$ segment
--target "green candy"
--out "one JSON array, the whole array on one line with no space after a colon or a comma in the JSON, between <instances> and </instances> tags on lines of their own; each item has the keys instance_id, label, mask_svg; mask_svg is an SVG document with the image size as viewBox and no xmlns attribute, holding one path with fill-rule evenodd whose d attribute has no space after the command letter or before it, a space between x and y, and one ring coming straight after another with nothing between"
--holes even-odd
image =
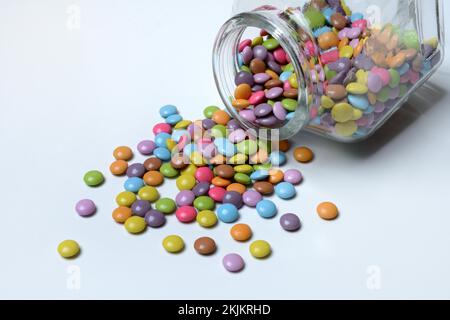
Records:
<instances>
[{"instance_id":1,"label":"green candy","mask_svg":"<svg viewBox=\"0 0 450 320\"><path fill-rule=\"evenodd\" d=\"M389 87L393 88L397 88L395 87L399 86L401 77L398 71L394 69L390 69L389 71L391 78L389 85Z\"/></svg>"},{"instance_id":2,"label":"green candy","mask_svg":"<svg viewBox=\"0 0 450 320\"><path fill-rule=\"evenodd\" d=\"M405 31L402 36L402 43L408 48L412 48L417 50L420 48L420 44L418 36L416 31L412 30L408 31Z\"/></svg>"},{"instance_id":3,"label":"green candy","mask_svg":"<svg viewBox=\"0 0 450 320\"><path fill-rule=\"evenodd\" d=\"M96 170L91 170L93 171L90 171L85 174L83 179L87 186L94 187L101 185L105 180L103 175L100 171Z\"/></svg>"},{"instance_id":4,"label":"green candy","mask_svg":"<svg viewBox=\"0 0 450 320\"><path fill-rule=\"evenodd\" d=\"M399 97L403 97L407 94L408 90L408 87L407 86L403 84L404 85L400 85L400 90Z\"/></svg>"},{"instance_id":5,"label":"green candy","mask_svg":"<svg viewBox=\"0 0 450 320\"><path fill-rule=\"evenodd\" d=\"M268 100L267 103L268 104L272 106L273 107L275 105L275 101L271 100Z\"/></svg>"},{"instance_id":6,"label":"green candy","mask_svg":"<svg viewBox=\"0 0 450 320\"><path fill-rule=\"evenodd\" d=\"M240 142L236 145L238 152L244 154L248 155L252 155L256 153L258 149L258 145L256 141L252 140L247 140Z\"/></svg>"},{"instance_id":7,"label":"green candy","mask_svg":"<svg viewBox=\"0 0 450 320\"><path fill-rule=\"evenodd\" d=\"M390 97L390 88L388 87L384 87L377 95L377 100L384 103L388 101Z\"/></svg>"},{"instance_id":8,"label":"green candy","mask_svg":"<svg viewBox=\"0 0 450 320\"><path fill-rule=\"evenodd\" d=\"M209 106L204 109L203 113L206 118L211 119L213 115L216 111L220 110L220 108L216 106Z\"/></svg>"},{"instance_id":9,"label":"green candy","mask_svg":"<svg viewBox=\"0 0 450 320\"><path fill-rule=\"evenodd\" d=\"M215 125L211 130L211 136L215 138L225 138L226 136L227 130L225 126L221 125Z\"/></svg>"},{"instance_id":10,"label":"green candy","mask_svg":"<svg viewBox=\"0 0 450 320\"><path fill-rule=\"evenodd\" d=\"M263 42L263 45L266 49L271 51L274 50L280 46L279 42L275 39L271 38Z\"/></svg>"},{"instance_id":11,"label":"green candy","mask_svg":"<svg viewBox=\"0 0 450 320\"><path fill-rule=\"evenodd\" d=\"M328 65L326 65L324 69L326 78L327 81L328 79L328 81L334 78L337 74L337 72L329 69Z\"/></svg>"},{"instance_id":12,"label":"green candy","mask_svg":"<svg viewBox=\"0 0 450 320\"><path fill-rule=\"evenodd\" d=\"M215 206L215 203L213 199L207 196L199 196L201 197L197 197L194 201L194 206L197 210L201 211L208 210L213 210Z\"/></svg>"},{"instance_id":13,"label":"green candy","mask_svg":"<svg viewBox=\"0 0 450 320\"><path fill-rule=\"evenodd\" d=\"M297 100L291 99L283 99L282 102L282 106L287 110L291 112L295 111L297 109L298 105Z\"/></svg>"},{"instance_id":14,"label":"green candy","mask_svg":"<svg viewBox=\"0 0 450 320\"><path fill-rule=\"evenodd\" d=\"M282 71L290 72L294 72L295 70L293 65L291 64L293 63L290 63L286 65L284 70Z\"/></svg>"},{"instance_id":15,"label":"green candy","mask_svg":"<svg viewBox=\"0 0 450 320\"><path fill-rule=\"evenodd\" d=\"M174 212L175 212L177 206L176 205L175 201L169 198L160 198L155 204L155 206L156 210L162 213L166 214L170 214Z\"/></svg>"},{"instance_id":16,"label":"green candy","mask_svg":"<svg viewBox=\"0 0 450 320\"><path fill-rule=\"evenodd\" d=\"M261 149L266 150L269 154L271 151L271 143L270 141L262 140L258 140L258 145L259 149Z\"/></svg>"},{"instance_id":17,"label":"green candy","mask_svg":"<svg viewBox=\"0 0 450 320\"><path fill-rule=\"evenodd\" d=\"M254 47L258 45L262 45L264 40L263 37L260 36L255 38L252 41L252 47Z\"/></svg>"},{"instance_id":18,"label":"green candy","mask_svg":"<svg viewBox=\"0 0 450 320\"><path fill-rule=\"evenodd\" d=\"M245 71L246 72L251 73L251 69L248 67L244 65L240 67L241 71Z\"/></svg>"},{"instance_id":19,"label":"green candy","mask_svg":"<svg viewBox=\"0 0 450 320\"><path fill-rule=\"evenodd\" d=\"M262 164L253 165L254 172L255 171L264 170L268 170L272 169L272 165L269 161L268 163Z\"/></svg>"},{"instance_id":20,"label":"green candy","mask_svg":"<svg viewBox=\"0 0 450 320\"><path fill-rule=\"evenodd\" d=\"M180 173L176 169L172 167L170 163L164 163L160 168L160 173L165 177L170 178L174 178Z\"/></svg>"},{"instance_id":21,"label":"green candy","mask_svg":"<svg viewBox=\"0 0 450 320\"><path fill-rule=\"evenodd\" d=\"M309 23L309 24L312 29L316 29L321 27L325 25L326 20L325 17L320 11L313 8L309 8L304 14L304 15Z\"/></svg>"},{"instance_id":22,"label":"green candy","mask_svg":"<svg viewBox=\"0 0 450 320\"><path fill-rule=\"evenodd\" d=\"M234 179L235 181L244 185L248 185L251 184L251 178L247 175L243 173L237 173L234 175Z\"/></svg>"}]
</instances>

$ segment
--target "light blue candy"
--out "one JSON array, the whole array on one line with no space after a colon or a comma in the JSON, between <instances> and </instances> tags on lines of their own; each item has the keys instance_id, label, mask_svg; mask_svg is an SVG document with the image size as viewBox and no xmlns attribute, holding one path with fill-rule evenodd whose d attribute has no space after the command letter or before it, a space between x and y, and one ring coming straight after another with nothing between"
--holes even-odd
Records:
<instances>
[{"instance_id":1,"label":"light blue candy","mask_svg":"<svg viewBox=\"0 0 450 320\"><path fill-rule=\"evenodd\" d=\"M313 35L317 38L321 35L327 32L329 32L333 30L329 27L327 26L323 26L325 27L318 28L318 29L314 31Z\"/></svg>"},{"instance_id":2,"label":"light blue candy","mask_svg":"<svg viewBox=\"0 0 450 320\"><path fill-rule=\"evenodd\" d=\"M161 117L166 118L172 115L178 114L177 108L175 106L171 105L167 105L160 108L159 112L161 116Z\"/></svg>"},{"instance_id":3,"label":"light blue candy","mask_svg":"<svg viewBox=\"0 0 450 320\"><path fill-rule=\"evenodd\" d=\"M131 192L136 193L144 186L144 180L138 177L130 177L132 178L128 178L124 183L124 189Z\"/></svg>"},{"instance_id":4,"label":"light blue candy","mask_svg":"<svg viewBox=\"0 0 450 320\"><path fill-rule=\"evenodd\" d=\"M198 147L194 144L190 143L186 145L183 149L183 153L189 157L191 156L191 155L194 151L198 151Z\"/></svg>"},{"instance_id":5,"label":"light blue candy","mask_svg":"<svg viewBox=\"0 0 450 320\"><path fill-rule=\"evenodd\" d=\"M186 130L174 130L171 137L174 141L178 143L180 141L181 137L186 136L190 137L190 135L188 131Z\"/></svg>"},{"instance_id":6,"label":"light blue candy","mask_svg":"<svg viewBox=\"0 0 450 320\"><path fill-rule=\"evenodd\" d=\"M283 81L283 82L288 80L289 78L292 74L292 72L290 71L284 71L286 72L282 72L280 75L279 80Z\"/></svg>"},{"instance_id":7,"label":"light blue candy","mask_svg":"<svg viewBox=\"0 0 450 320\"><path fill-rule=\"evenodd\" d=\"M432 65L430 61L426 60L428 61L424 61L422 70L421 71L422 75L426 74L428 72L432 69Z\"/></svg>"},{"instance_id":8,"label":"light blue candy","mask_svg":"<svg viewBox=\"0 0 450 320\"><path fill-rule=\"evenodd\" d=\"M275 205L272 201L268 200L263 200L259 202L258 201L256 208L257 211L259 215L263 218L269 219L274 217L277 213L277 209Z\"/></svg>"},{"instance_id":9,"label":"light blue candy","mask_svg":"<svg viewBox=\"0 0 450 320\"><path fill-rule=\"evenodd\" d=\"M239 67L242 67L244 65L243 58L242 54L238 54L238 63Z\"/></svg>"},{"instance_id":10,"label":"light blue candy","mask_svg":"<svg viewBox=\"0 0 450 320\"><path fill-rule=\"evenodd\" d=\"M374 111L375 110L373 106L369 105L368 108L367 107L364 111L364 114L372 114Z\"/></svg>"},{"instance_id":11,"label":"light blue candy","mask_svg":"<svg viewBox=\"0 0 450 320\"><path fill-rule=\"evenodd\" d=\"M238 220L239 218L239 213L237 207L232 204L223 204L218 207L216 212L217 212L218 217L222 222L227 223L232 223Z\"/></svg>"},{"instance_id":12,"label":"light blue candy","mask_svg":"<svg viewBox=\"0 0 450 320\"><path fill-rule=\"evenodd\" d=\"M281 166L285 164L287 160L287 158L284 152L278 151L273 151L270 155L270 162L271 162L273 166Z\"/></svg>"},{"instance_id":13,"label":"light blue candy","mask_svg":"<svg viewBox=\"0 0 450 320\"><path fill-rule=\"evenodd\" d=\"M362 13L356 12L352 14L350 18L351 20L351 22L353 22L364 19L364 15Z\"/></svg>"},{"instance_id":14,"label":"light blue candy","mask_svg":"<svg viewBox=\"0 0 450 320\"><path fill-rule=\"evenodd\" d=\"M336 12L335 9L331 8L332 7L328 7L324 9L323 8L322 13L325 17L327 21L327 22L331 24L331 16Z\"/></svg>"},{"instance_id":15,"label":"light blue candy","mask_svg":"<svg viewBox=\"0 0 450 320\"><path fill-rule=\"evenodd\" d=\"M401 76L405 75L410 69L410 65L408 63L404 63L403 65L398 68L397 69L397 70Z\"/></svg>"},{"instance_id":16,"label":"light blue candy","mask_svg":"<svg viewBox=\"0 0 450 320\"><path fill-rule=\"evenodd\" d=\"M173 114L175 115L171 115L165 119L166 123L170 124L171 125L175 125L179 122L183 120L182 116L181 116L178 114Z\"/></svg>"},{"instance_id":17,"label":"light blue candy","mask_svg":"<svg viewBox=\"0 0 450 320\"><path fill-rule=\"evenodd\" d=\"M275 194L280 198L286 200L294 198L296 195L296 190L294 186L290 183L286 182L282 182L275 186Z\"/></svg>"},{"instance_id":18,"label":"light blue candy","mask_svg":"<svg viewBox=\"0 0 450 320\"><path fill-rule=\"evenodd\" d=\"M236 153L236 146L227 139L225 138L219 138L221 137L214 139L214 144L216 147L219 153L227 157L231 157L235 155Z\"/></svg>"},{"instance_id":19,"label":"light blue candy","mask_svg":"<svg viewBox=\"0 0 450 320\"><path fill-rule=\"evenodd\" d=\"M171 136L170 134L164 132L157 134L155 137L155 143L157 147L167 147L167 140L172 137Z\"/></svg>"},{"instance_id":20,"label":"light blue candy","mask_svg":"<svg viewBox=\"0 0 450 320\"><path fill-rule=\"evenodd\" d=\"M356 108L362 110L366 110L369 106L370 104L366 96L364 95L348 95L348 100L351 105Z\"/></svg>"},{"instance_id":21,"label":"light blue candy","mask_svg":"<svg viewBox=\"0 0 450 320\"><path fill-rule=\"evenodd\" d=\"M167 161L171 160L171 153L167 148L161 147L159 147L155 149L153 153L156 157L163 161Z\"/></svg>"},{"instance_id":22,"label":"light blue candy","mask_svg":"<svg viewBox=\"0 0 450 320\"><path fill-rule=\"evenodd\" d=\"M286 116L286 120L290 121L291 120L294 118L295 114L295 112L289 112Z\"/></svg>"},{"instance_id":23,"label":"light blue candy","mask_svg":"<svg viewBox=\"0 0 450 320\"><path fill-rule=\"evenodd\" d=\"M267 170L257 170L251 174L250 178L255 181L259 181L266 180L269 176L269 171Z\"/></svg>"}]
</instances>

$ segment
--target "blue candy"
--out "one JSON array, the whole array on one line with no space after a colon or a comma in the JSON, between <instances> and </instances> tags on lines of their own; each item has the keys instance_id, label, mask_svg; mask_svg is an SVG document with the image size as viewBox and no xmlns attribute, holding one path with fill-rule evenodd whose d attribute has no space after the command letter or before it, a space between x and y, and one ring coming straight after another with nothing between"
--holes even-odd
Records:
<instances>
[{"instance_id":1,"label":"blue candy","mask_svg":"<svg viewBox=\"0 0 450 320\"><path fill-rule=\"evenodd\" d=\"M353 22L364 19L364 15L362 13L356 12L352 14L350 18L351 20L351 22Z\"/></svg>"},{"instance_id":2,"label":"blue candy","mask_svg":"<svg viewBox=\"0 0 450 320\"><path fill-rule=\"evenodd\" d=\"M290 183L286 182L282 182L275 186L275 194L280 198L286 200L294 198L296 195L296 190L294 186Z\"/></svg>"},{"instance_id":3,"label":"blue candy","mask_svg":"<svg viewBox=\"0 0 450 320\"><path fill-rule=\"evenodd\" d=\"M289 112L286 117L286 121L287 120L289 121L293 119L295 115L295 112Z\"/></svg>"},{"instance_id":4,"label":"blue candy","mask_svg":"<svg viewBox=\"0 0 450 320\"><path fill-rule=\"evenodd\" d=\"M332 7L328 7L324 9L323 8L322 13L325 17L327 21L327 22L331 24L331 16L336 12L335 9L331 8Z\"/></svg>"},{"instance_id":5,"label":"blue candy","mask_svg":"<svg viewBox=\"0 0 450 320\"><path fill-rule=\"evenodd\" d=\"M167 147L167 140L172 137L171 136L170 134L163 132L155 136L155 143L157 147L163 147L163 148Z\"/></svg>"},{"instance_id":6,"label":"blue candy","mask_svg":"<svg viewBox=\"0 0 450 320\"><path fill-rule=\"evenodd\" d=\"M321 35L327 32L331 32L333 30L330 27L326 26L319 28L318 29L314 31L314 36L317 38Z\"/></svg>"},{"instance_id":7,"label":"blue candy","mask_svg":"<svg viewBox=\"0 0 450 320\"><path fill-rule=\"evenodd\" d=\"M172 105L167 105L160 108L159 112L161 116L161 117L166 118L173 115L177 114L178 112L176 107Z\"/></svg>"},{"instance_id":8,"label":"blue candy","mask_svg":"<svg viewBox=\"0 0 450 320\"><path fill-rule=\"evenodd\" d=\"M227 157L231 157L235 155L236 153L236 146L227 139L225 138L219 138L221 137L214 139L214 144L216 147L219 153Z\"/></svg>"},{"instance_id":9,"label":"blue candy","mask_svg":"<svg viewBox=\"0 0 450 320\"><path fill-rule=\"evenodd\" d=\"M243 58L242 54L238 54L238 63L239 67L242 67L244 65Z\"/></svg>"},{"instance_id":10,"label":"blue candy","mask_svg":"<svg viewBox=\"0 0 450 320\"><path fill-rule=\"evenodd\" d=\"M171 153L167 148L161 147L159 147L155 149L153 153L156 157L163 161L167 161L171 160Z\"/></svg>"},{"instance_id":11,"label":"blue candy","mask_svg":"<svg viewBox=\"0 0 450 320\"><path fill-rule=\"evenodd\" d=\"M401 76L405 75L410 69L410 65L406 62L407 63L404 63L401 67L397 68L397 70Z\"/></svg>"},{"instance_id":12,"label":"blue candy","mask_svg":"<svg viewBox=\"0 0 450 320\"><path fill-rule=\"evenodd\" d=\"M184 154L190 157L191 155L194 151L198 151L198 147L194 144L190 143L188 144L184 147L183 152Z\"/></svg>"},{"instance_id":13,"label":"blue candy","mask_svg":"<svg viewBox=\"0 0 450 320\"><path fill-rule=\"evenodd\" d=\"M124 189L131 192L136 193L144 186L144 180L138 177L130 177L132 178L128 178L124 183Z\"/></svg>"},{"instance_id":14,"label":"blue candy","mask_svg":"<svg viewBox=\"0 0 450 320\"><path fill-rule=\"evenodd\" d=\"M250 178L255 181L259 181L266 180L269 176L269 171L267 170L257 170L251 174Z\"/></svg>"},{"instance_id":15,"label":"blue candy","mask_svg":"<svg viewBox=\"0 0 450 320\"><path fill-rule=\"evenodd\" d=\"M275 166L281 166L285 164L287 160L287 158L284 152L278 151L273 151L270 155L270 162Z\"/></svg>"},{"instance_id":16,"label":"blue candy","mask_svg":"<svg viewBox=\"0 0 450 320\"><path fill-rule=\"evenodd\" d=\"M375 109L374 108L373 106L369 105L367 109L364 110L364 114L367 114L365 115L373 113Z\"/></svg>"},{"instance_id":17,"label":"blue candy","mask_svg":"<svg viewBox=\"0 0 450 320\"><path fill-rule=\"evenodd\" d=\"M288 80L289 78L292 74L292 72L290 71L284 71L286 72L282 72L279 77L279 80L283 81L283 82Z\"/></svg>"},{"instance_id":18,"label":"blue candy","mask_svg":"<svg viewBox=\"0 0 450 320\"><path fill-rule=\"evenodd\" d=\"M222 222L227 223L232 223L238 220L239 216L239 213L237 207L232 204L223 204L218 207L217 212L218 217Z\"/></svg>"},{"instance_id":19,"label":"blue candy","mask_svg":"<svg viewBox=\"0 0 450 320\"><path fill-rule=\"evenodd\" d=\"M166 118L166 123L170 124L171 125L175 125L179 122L183 120L182 116L181 116L178 114L173 114L175 115L171 115Z\"/></svg>"},{"instance_id":20,"label":"blue candy","mask_svg":"<svg viewBox=\"0 0 450 320\"><path fill-rule=\"evenodd\" d=\"M275 205L272 201L268 200L263 200L259 202L258 201L256 208L257 211L260 216L267 219L273 218L277 213L277 209Z\"/></svg>"},{"instance_id":21,"label":"blue candy","mask_svg":"<svg viewBox=\"0 0 450 320\"><path fill-rule=\"evenodd\" d=\"M366 110L369 106L370 104L366 96L364 95L348 95L348 102L356 108L362 110Z\"/></svg>"}]
</instances>

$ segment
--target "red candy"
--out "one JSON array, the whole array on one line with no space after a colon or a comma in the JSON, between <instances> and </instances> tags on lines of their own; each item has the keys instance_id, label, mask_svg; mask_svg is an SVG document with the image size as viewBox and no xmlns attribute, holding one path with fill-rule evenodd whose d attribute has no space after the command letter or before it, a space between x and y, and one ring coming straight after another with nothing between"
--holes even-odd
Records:
<instances>
[{"instance_id":1,"label":"red candy","mask_svg":"<svg viewBox=\"0 0 450 320\"><path fill-rule=\"evenodd\" d=\"M222 203L220 202L222 202L226 192L227 192L226 189L225 189L221 187L214 187L210 189L208 193L209 197L211 197L214 201Z\"/></svg>"},{"instance_id":2,"label":"red candy","mask_svg":"<svg viewBox=\"0 0 450 320\"><path fill-rule=\"evenodd\" d=\"M179 221L184 223L188 223L192 222L196 219L197 213L196 209L194 207L190 206L183 206L179 208L178 208L176 212L176 216Z\"/></svg>"},{"instance_id":3,"label":"red candy","mask_svg":"<svg viewBox=\"0 0 450 320\"><path fill-rule=\"evenodd\" d=\"M200 182L204 182L211 183L211 181L214 177L212 170L207 167L201 167L197 169L195 173L195 178Z\"/></svg>"},{"instance_id":4,"label":"red candy","mask_svg":"<svg viewBox=\"0 0 450 320\"><path fill-rule=\"evenodd\" d=\"M153 131L154 135L158 135L160 133L166 133L170 134L172 132L172 128L169 124L165 123L158 123L160 124L156 124L153 128Z\"/></svg>"}]
</instances>

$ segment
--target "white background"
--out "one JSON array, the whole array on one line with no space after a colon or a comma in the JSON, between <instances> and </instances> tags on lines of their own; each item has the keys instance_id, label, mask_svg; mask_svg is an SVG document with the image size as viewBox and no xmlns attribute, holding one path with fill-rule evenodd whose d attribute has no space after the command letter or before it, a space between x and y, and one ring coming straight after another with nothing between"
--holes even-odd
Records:
<instances>
[{"instance_id":1,"label":"white background","mask_svg":"<svg viewBox=\"0 0 450 320\"><path fill-rule=\"evenodd\" d=\"M283 233L276 219L269 221L259 218L254 210L242 210L241 222L251 223L255 239L265 239L273 245L273 255L267 261L257 261L249 256L247 244L236 243L228 236L229 226L222 224L212 230L205 230L196 225L180 225L172 216L164 229L148 231L140 236L131 236L111 219L115 194L121 191L123 180L111 177L107 169L112 159L112 150L119 145L135 146L143 138L152 138L152 127L158 120L157 109L168 102L177 105L187 119L199 118L204 106L221 103L212 78L211 49L217 30L230 14L233 1L197 1L92 0L78 1L56 0L0 0L0 163L1 173L0 200L0 298L118 298L203 299L208 298L267 299L332 298L450 298L450 168L450 115L448 89L450 81L449 64L444 66L423 89L370 140L356 145L343 145L302 133L293 140L293 145L308 145L315 150L316 160L310 165L300 165L290 158L288 166L299 168L306 178L295 201L279 203L280 212L298 212L304 228L296 234ZM216 239L220 251L208 258L197 256L192 247L193 240L207 234ZM57 255L56 248L59 242L68 238L76 239L82 245L82 256L68 262ZM248 265L243 273L231 274L222 269L221 257L228 252L239 252ZM325 200L335 201L342 214L336 222L323 222L315 213L316 204ZM183 235L188 249L176 256L163 252L161 238L172 233ZM107 173L107 183L99 189L89 189L83 184L82 175L95 167ZM74 205L80 198L93 198L98 206L98 213L90 219L80 218L74 211ZM175 196L174 184L169 181L160 191L165 196ZM79 270L80 288L71 287L71 270ZM81 12L80 29L71 17L79 8Z\"/></svg>"}]
</instances>

